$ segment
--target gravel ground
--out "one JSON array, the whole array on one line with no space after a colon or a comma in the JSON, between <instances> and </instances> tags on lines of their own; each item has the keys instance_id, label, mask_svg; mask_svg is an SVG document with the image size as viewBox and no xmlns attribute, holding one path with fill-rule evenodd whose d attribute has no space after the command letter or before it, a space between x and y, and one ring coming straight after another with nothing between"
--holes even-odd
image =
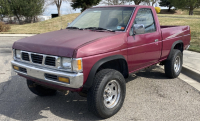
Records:
<instances>
[{"instance_id":1,"label":"gravel ground","mask_svg":"<svg viewBox=\"0 0 200 121\"><path fill-rule=\"evenodd\" d=\"M199 121L200 117L200 92L195 89L183 81L179 79L170 79L166 78L163 69L156 65L153 69L140 72L132 75L127 79L127 89L126 98L123 106L121 110L114 116L105 120L122 120L145 121L179 121L177 120L186 121ZM60 92L56 96L50 97L39 97L31 93L27 87L25 79L16 75L12 73L10 65L11 55L11 43L20 38L0 38L0 106L0 121L15 120L82 120L101 120L88 111L87 104L87 99L82 97L75 93L70 92L67 96ZM8 50L6 52L4 46L6 46Z\"/></svg>"}]
</instances>

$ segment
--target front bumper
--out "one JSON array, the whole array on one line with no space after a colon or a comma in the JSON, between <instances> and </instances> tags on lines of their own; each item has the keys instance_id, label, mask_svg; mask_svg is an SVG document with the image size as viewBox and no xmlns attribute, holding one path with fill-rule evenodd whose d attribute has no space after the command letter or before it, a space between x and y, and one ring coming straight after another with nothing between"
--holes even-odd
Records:
<instances>
[{"instance_id":1,"label":"front bumper","mask_svg":"<svg viewBox=\"0 0 200 121\"><path fill-rule=\"evenodd\" d=\"M45 82L53 84L70 88L74 88L77 89L83 86L83 73L72 73L64 72L52 69L47 68L45 67L33 65L20 62L16 61L11 61L12 67L12 69L14 65L15 66L22 68L22 70L16 70L14 69L15 72L22 75L35 78ZM46 78L46 74L50 75L54 75L54 77L61 77L68 78L70 81L70 83L67 83L61 82L55 79L56 78L52 79Z\"/></svg>"}]
</instances>

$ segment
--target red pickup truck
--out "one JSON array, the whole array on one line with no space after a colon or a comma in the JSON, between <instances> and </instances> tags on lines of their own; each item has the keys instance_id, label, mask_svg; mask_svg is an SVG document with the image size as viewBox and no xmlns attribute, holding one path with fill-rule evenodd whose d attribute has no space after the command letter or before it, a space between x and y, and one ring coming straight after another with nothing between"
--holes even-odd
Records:
<instances>
[{"instance_id":1,"label":"red pickup truck","mask_svg":"<svg viewBox=\"0 0 200 121\"><path fill-rule=\"evenodd\" d=\"M126 83L125 79L128 78L129 74L137 72L140 70L159 63L165 66L165 74L170 78L174 78L178 77L182 69L183 57L183 50L188 49L190 45L191 34L190 33L190 26L160 26L158 18L155 9L149 6L132 6L129 5L125 6L103 6L90 8L86 10L80 15L65 29L38 35L32 37L21 39L14 43L13 48L13 56L12 67L17 74L26 78L29 89L35 94L41 96L54 95L58 91L68 91L77 92L82 96L87 96L87 99L89 110L98 116L103 118L107 118L112 116L118 112L122 106L126 95Z\"/></svg>"}]
</instances>

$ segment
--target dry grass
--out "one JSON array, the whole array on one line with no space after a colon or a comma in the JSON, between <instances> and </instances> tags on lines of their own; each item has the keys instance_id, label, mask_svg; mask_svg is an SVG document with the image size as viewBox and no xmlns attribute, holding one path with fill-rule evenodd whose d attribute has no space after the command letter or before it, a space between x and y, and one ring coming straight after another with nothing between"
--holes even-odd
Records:
<instances>
[{"instance_id":1,"label":"dry grass","mask_svg":"<svg viewBox=\"0 0 200 121\"><path fill-rule=\"evenodd\" d=\"M67 24L68 23L73 21L79 14L69 14L71 15L66 15L61 17L55 18L50 20L32 24L18 25L13 25L12 24L11 29L9 32L5 32L3 33L12 34L37 34L44 33L61 29L61 24L62 26L62 28L66 28ZM192 37L191 45L190 50L196 51L200 52L200 25L199 20L200 22L200 16L194 15L196 16L182 15L173 15L163 14L159 14L158 17L161 25L188 25L191 27ZM180 18L177 18L178 16ZM174 18L175 16L176 18Z\"/></svg>"},{"instance_id":2,"label":"dry grass","mask_svg":"<svg viewBox=\"0 0 200 121\"><path fill-rule=\"evenodd\" d=\"M66 15L61 17L55 18L45 21L31 24L19 25L13 25L11 26L11 30L7 32L5 32L3 33L10 34L37 34L44 33L52 31L60 30L62 28L66 28L66 27L68 23L73 21L79 14L68 14L70 15Z\"/></svg>"},{"instance_id":3,"label":"dry grass","mask_svg":"<svg viewBox=\"0 0 200 121\"><path fill-rule=\"evenodd\" d=\"M161 14L167 14L180 15L189 15L189 11L187 10L179 10L181 9L175 10L171 10L169 13L167 9L162 9L160 13ZM193 13L195 15L200 15L200 9L195 9Z\"/></svg>"},{"instance_id":4,"label":"dry grass","mask_svg":"<svg viewBox=\"0 0 200 121\"><path fill-rule=\"evenodd\" d=\"M193 16L192 17L188 15L182 16L183 15L179 15L184 18L172 18L172 16L164 15L168 17L159 17L160 24L163 25L189 25L191 29L191 33L192 37L190 50L200 52L200 22L199 24L200 18L195 18L197 17Z\"/></svg>"}]
</instances>

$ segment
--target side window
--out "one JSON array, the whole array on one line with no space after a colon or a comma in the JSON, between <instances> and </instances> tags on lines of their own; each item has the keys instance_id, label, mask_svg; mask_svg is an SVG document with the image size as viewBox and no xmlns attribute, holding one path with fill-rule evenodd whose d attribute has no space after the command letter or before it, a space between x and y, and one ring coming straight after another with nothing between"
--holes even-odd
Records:
<instances>
[{"instance_id":1,"label":"side window","mask_svg":"<svg viewBox=\"0 0 200 121\"><path fill-rule=\"evenodd\" d=\"M131 10L114 10L110 12L109 15L108 19L108 23L107 27L111 29L118 30L120 31L125 30L126 27L128 23L131 16L132 12Z\"/></svg>"},{"instance_id":2,"label":"side window","mask_svg":"<svg viewBox=\"0 0 200 121\"><path fill-rule=\"evenodd\" d=\"M145 27L145 33L155 32L156 31L156 27L153 14L151 10L151 9L146 8L142 8L141 10L140 8L137 14L135 19L134 24L143 24Z\"/></svg>"}]
</instances>

